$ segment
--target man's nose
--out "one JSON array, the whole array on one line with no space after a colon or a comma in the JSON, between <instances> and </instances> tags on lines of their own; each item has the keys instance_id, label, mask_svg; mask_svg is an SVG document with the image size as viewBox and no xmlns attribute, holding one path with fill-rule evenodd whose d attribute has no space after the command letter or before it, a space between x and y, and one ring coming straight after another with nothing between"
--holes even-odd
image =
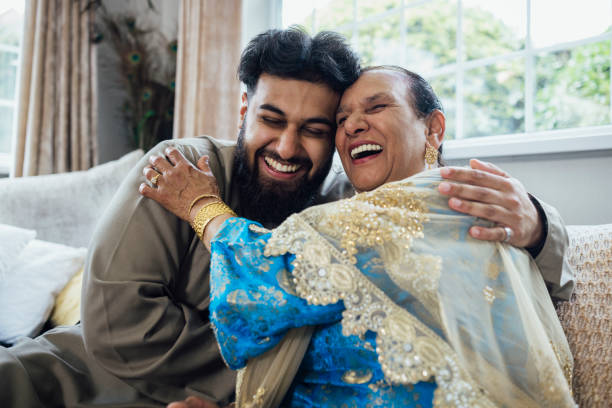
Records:
<instances>
[{"instance_id":1,"label":"man's nose","mask_svg":"<svg viewBox=\"0 0 612 408\"><path fill-rule=\"evenodd\" d=\"M279 156L283 159L288 160L297 156L301 149L301 143L299 135L297 129L291 127L287 127L282 133L279 137L279 140L277 145L276 150Z\"/></svg>"},{"instance_id":2,"label":"man's nose","mask_svg":"<svg viewBox=\"0 0 612 408\"><path fill-rule=\"evenodd\" d=\"M367 121L364 116L364 115L358 112L355 112L350 115L345 121L344 127L346 132L349 136L355 136L368 130L369 126Z\"/></svg>"}]
</instances>

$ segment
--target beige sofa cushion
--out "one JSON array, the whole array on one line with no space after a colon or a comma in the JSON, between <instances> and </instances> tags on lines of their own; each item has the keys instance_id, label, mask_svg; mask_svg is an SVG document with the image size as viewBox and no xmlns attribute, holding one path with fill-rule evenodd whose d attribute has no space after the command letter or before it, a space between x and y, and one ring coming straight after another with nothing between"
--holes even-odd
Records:
<instances>
[{"instance_id":1,"label":"beige sofa cushion","mask_svg":"<svg viewBox=\"0 0 612 408\"><path fill-rule=\"evenodd\" d=\"M574 398L580 407L608 407L612 398L612 224L596 226L568 226L570 244L566 255L576 274L576 285L575 290L569 302L563 302L558 305L557 311L574 357L574 373L573 384Z\"/></svg>"}]
</instances>

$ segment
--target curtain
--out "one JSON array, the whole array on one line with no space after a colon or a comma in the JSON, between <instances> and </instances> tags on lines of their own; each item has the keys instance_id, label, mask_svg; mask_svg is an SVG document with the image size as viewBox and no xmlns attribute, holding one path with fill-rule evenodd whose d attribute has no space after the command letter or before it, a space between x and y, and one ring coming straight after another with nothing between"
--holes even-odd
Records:
<instances>
[{"instance_id":1,"label":"curtain","mask_svg":"<svg viewBox=\"0 0 612 408\"><path fill-rule=\"evenodd\" d=\"M85 2L72 0L28 0L26 4L25 27L22 49L17 127L17 134L11 176L28 176L89 169L97 163L97 141L96 64L89 33L89 28L93 15L91 11L82 12Z\"/></svg>"},{"instance_id":2,"label":"curtain","mask_svg":"<svg viewBox=\"0 0 612 408\"><path fill-rule=\"evenodd\" d=\"M182 0L179 18L179 25L176 92L173 134L175 138L190 137L205 134L221 139L236 139L238 130L240 85L236 75L240 52L241 26L241 0Z\"/></svg>"}]
</instances>

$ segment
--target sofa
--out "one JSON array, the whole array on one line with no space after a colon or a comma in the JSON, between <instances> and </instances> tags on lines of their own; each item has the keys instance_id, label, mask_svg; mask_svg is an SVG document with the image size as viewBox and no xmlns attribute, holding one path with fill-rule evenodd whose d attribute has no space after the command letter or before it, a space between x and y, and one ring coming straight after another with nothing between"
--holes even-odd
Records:
<instances>
[{"instance_id":1,"label":"sofa","mask_svg":"<svg viewBox=\"0 0 612 408\"><path fill-rule=\"evenodd\" d=\"M84 257L83 248L87 246L96 223L123 178L144 153L135 151L118 160L95 167L89 171L15 179L0 179L0 225L13 225L36 233L36 240L81 250L72 256L81 261L78 268L59 278L54 278L57 287L48 289L55 304L45 312L53 318L62 306L66 309L64 318L56 317L53 323L47 323L28 335L35 335L38 331L56 324L71 324L77 321L80 298L80 279ZM596 226L569 226L570 245L566 256L576 272L576 289L570 301L557 304L557 311L567 336L575 360L573 376L573 392L578 406L591 407L606 407L612 400L612 311L612 224ZM49 274L49 270L40 270L34 279ZM2 307L0 298L0 342L2 333ZM15 302L21 302L23 296L15 294ZM16 246L15 239L10 245ZM24 286L31 286L31 281Z\"/></svg>"},{"instance_id":2,"label":"sofa","mask_svg":"<svg viewBox=\"0 0 612 408\"><path fill-rule=\"evenodd\" d=\"M6 178L0 179L0 344L12 344L21 336L34 336L44 329L63 324L75 324L80 318L80 284L88 245L97 221L100 217L127 173L143 155L142 151L136 150L117 160L97 166L86 171L12 179Z\"/></svg>"}]
</instances>

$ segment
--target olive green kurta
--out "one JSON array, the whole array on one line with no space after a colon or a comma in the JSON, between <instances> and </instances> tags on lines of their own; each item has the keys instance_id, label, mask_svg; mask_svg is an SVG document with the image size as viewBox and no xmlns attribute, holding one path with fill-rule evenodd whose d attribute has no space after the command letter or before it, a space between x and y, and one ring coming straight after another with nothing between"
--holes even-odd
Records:
<instances>
[{"instance_id":1,"label":"olive green kurta","mask_svg":"<svg viewBox=\"0 0 612 408\"><path fill-rule=\"evenodd\" d=\"M141 172L151 153L163 154L164 147L175 145L194 164L203 153L209 155L211 169L217 178L222 198L240 215L238 193L232 183L234 144L204 137L163 142L146 155L126 178L101 220L93 237L83 285L82 326L61 328L8 349L0 348L0 400L13 407L64 406L84 407L95 406L137 407L162 406L167 402L195 395L223 403L232 398L235 376L223 363L208 319L210 255L194 234L189 225L138 193L138 187L145 179ZM557 211L543 204L548 222L547 239L536 260L554 296L568 297L573 285L571 269L564 262L562 255L567 244L567 235ZM319 201L329 201L352 191L339 173L326 187Z\"/></svg>"}]
</instances>

